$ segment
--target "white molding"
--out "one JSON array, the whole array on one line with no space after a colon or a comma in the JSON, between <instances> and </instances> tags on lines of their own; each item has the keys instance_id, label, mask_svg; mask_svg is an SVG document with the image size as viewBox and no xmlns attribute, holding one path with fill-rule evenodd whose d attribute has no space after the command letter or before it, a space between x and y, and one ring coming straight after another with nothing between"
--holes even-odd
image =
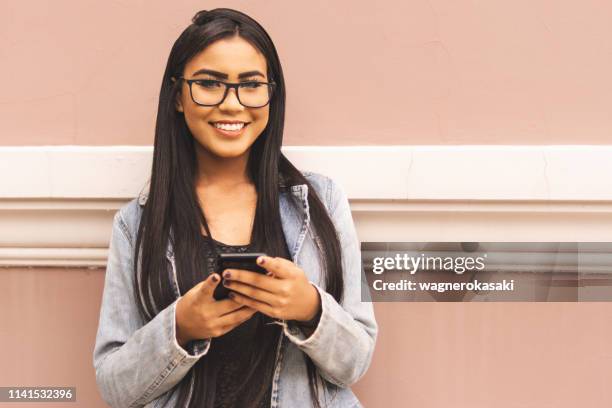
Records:
<instances>
[{"instance_id":1,"label":"white molding","mask_svg":"<svg viewBox=\"0 0 612 408\"><path fill-rule=\"evenodd\" d=\"M340 182L349 197L359 236L362 241L570 241L612 241L612 146L289 146L282 149L298 168L325 174ZM0 147L0 265L84 267L105 266L111 219L115 212L130 199L136 196L147 180L152 158L152 146L37 146L33 147Z\"/></svg>"},{"instance_id":2,"label":"white molding","mask_svg":"<svg viewBox=\"0 0 612 408\"><path fill-rule=\"evenodd\" d=\"M101 248L0 248L0 266L26 266L47 267L51 266L56 267L106 267L108 250Z\"/></svg>"},{"instance_id":3,"label":"white molding","mask_svg":"<svg viewBox=\"0 0 612 408\"><path fill-rule=\"evenodd\" d=\"M282 150L298 168L322 173L334 178L344 186L350 199L466 200L565 200L598 201L612 200L612 183L608 177L612 172L612 146L582 145L554 146L471 146L287 146ZM147 179L152 159L152 146L34 146L30 147L0 147L0 198L123 198L134 197Z\"/></svg>"}]
</instances>

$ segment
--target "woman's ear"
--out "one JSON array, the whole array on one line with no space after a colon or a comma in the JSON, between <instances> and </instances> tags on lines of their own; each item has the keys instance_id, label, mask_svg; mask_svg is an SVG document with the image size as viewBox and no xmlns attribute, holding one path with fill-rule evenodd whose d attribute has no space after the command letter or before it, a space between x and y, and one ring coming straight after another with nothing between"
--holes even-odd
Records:
<instances>
[{"instance_id":1,"label":"woman's ear","mask_svg":"<svg viewBox=\"0 0 612 408\"><path fill-rule=\"evenodd\" d=\"M175 109L179 112L183 112L183 109L181 99L181 91L179 91L176 96L175 103ZM173 77L171 77L172 82L176 82L176 79Z\"/></svg>"}]
</instances>

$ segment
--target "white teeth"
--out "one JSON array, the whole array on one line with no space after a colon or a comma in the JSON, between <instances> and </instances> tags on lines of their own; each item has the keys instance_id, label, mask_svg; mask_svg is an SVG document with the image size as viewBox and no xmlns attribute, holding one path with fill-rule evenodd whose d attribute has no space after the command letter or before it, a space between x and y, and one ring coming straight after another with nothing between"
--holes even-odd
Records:
<instances>
[{"instance_id":1,"label":"white teeth","mask_svg":"<svg viewBox=\"0 0 612 408\"><path fill-rule=\"evenodd\" d=\"M214 123L214 126L223 130L234 131L240 130L244 127L244 123L230 124L218 123Z\"/></svg>"}]
</instances>

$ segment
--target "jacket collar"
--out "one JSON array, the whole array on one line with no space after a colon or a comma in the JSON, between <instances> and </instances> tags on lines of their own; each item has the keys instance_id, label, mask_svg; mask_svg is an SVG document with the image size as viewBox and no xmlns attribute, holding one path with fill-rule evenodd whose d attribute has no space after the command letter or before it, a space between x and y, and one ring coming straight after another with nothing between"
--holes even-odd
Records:
<instances>
[{"instance_id":1,"label":"jacket collar","mask_svg":"<svg viewBox=\"0 0 612 408\"><path fill-rule=\"evenodd\" d=\"M280 190L279 198L280 212L282 227L292 260L296 263L297 257L302 246L310 226L310 216L308 198L308 186L305 184L300 184L288 186L281 184L281 187L287 187ZM166 255L167 259L174 264L174 252L172 244L173 238L173 232L171 228ZM145 205L148 198L149 184L139 193L138 202L141 207ZM291 199L300 204L299 205L291 204Z\"/></svg>"}]
</instances>

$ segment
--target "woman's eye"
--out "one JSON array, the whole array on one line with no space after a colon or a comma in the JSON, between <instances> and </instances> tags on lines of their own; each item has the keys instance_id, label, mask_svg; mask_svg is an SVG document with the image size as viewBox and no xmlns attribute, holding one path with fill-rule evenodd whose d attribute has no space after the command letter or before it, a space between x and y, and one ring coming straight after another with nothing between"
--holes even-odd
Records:
<instances>
[{"instance_id":1,"label":"woman's eye","mask_svg":"<svg viewBox=\"0 0 612 408\"><path fill-rule=\"evenodd\" d=\"M200 80L196 82L199 86L206 88L215 88L220 87L221 83L220 85L219 81L213 80Z\"/></svg>"},{"instance_id":2,"label":"woman's eye","mask_svg":"<svg viewBox=\"0 0 612 408\"><path fill-rule=\"evenodd\" d=\"M257 88L263 84L259 82L245 82L240 85L241 87L253 89Z\"/></svg>"}]
</instances>

